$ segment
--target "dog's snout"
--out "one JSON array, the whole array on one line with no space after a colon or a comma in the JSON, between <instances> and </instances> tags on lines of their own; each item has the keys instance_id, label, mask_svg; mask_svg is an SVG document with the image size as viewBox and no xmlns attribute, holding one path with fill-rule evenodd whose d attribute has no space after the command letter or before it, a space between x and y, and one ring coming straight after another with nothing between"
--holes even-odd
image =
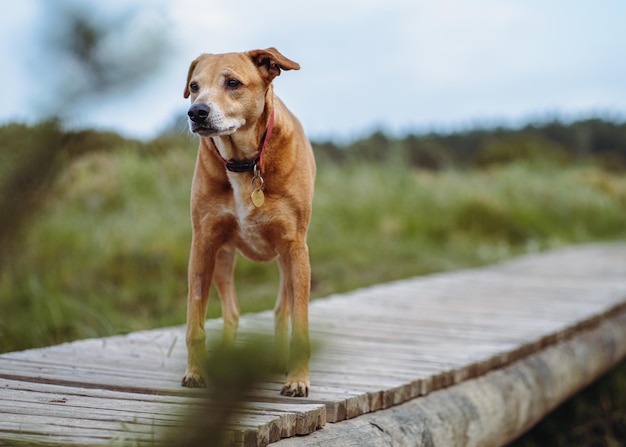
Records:
<instances>
[{"instance_id":1,"label":"dog's snout","mask_svg":"<svg viewBox=\"0 0 626 447\"><path fill-rule=\"evenodd\" d=\"M194 104L189 108L188 112L188 116L190 120L196 123L205 123L209 115L210 109L207 104L201 103L197 103L199 104Z\"/></svg>"}]
</instances>

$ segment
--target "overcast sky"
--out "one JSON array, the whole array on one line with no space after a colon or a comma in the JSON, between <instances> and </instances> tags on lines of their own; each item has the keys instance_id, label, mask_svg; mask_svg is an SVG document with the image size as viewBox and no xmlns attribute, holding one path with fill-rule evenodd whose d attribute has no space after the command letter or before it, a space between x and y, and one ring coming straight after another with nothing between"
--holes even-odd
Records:
<instances>
[{"instance_id":1,"label":"overcast sky","mask_svg":"<svg viewBox=\"0 0 626 447\"><path fill-rule=\"evenodd\" d=\"M569 119L598 115L626 118L626 2L622 0L581 1L577 0L407 0L363 1L321 0L302 2L291 0L161 0L109 1L81 0L103 15L119 13L132 15L133 27L161 30L171 43L166 63L143 83L121 95L112 95L74 113L70 120L73 124L114 129L131 136L149 138L169 124L175 114L185 113L189 103L182 96L188 63L202 52L242 51L273 46L302 66L300 71L285 72L274 81L277 92L302 121L311 138L355 138L379 128L391 132L459 129L477 124L512 125L558 116ZM48 89L48 70L36 63L42 52L36 35L54 2L42 0L3 1L0 6L0 124L12 120L31 121L40 119L37 102ZM128 31L118 39L132 39Z\"/></svg>"}]
</instances>

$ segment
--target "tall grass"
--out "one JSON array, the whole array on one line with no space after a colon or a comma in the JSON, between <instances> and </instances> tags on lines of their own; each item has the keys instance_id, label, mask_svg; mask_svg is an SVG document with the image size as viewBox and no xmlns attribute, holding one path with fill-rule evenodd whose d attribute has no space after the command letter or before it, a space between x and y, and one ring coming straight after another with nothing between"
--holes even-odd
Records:
<instances>
[{"instance_id":1,"label":"tall grass","mask_svg":"<svg viewBox=\"0 0 626 447\"><path fill-rule=\"evenodd\" d=\"M563 169L519 162L485 170L428 172L411 169L400 163L357 163L338 165L326 162L319 165L309 243L313 273L312 294L314 298L367 285L420 274L486 264L518 254L583 241L626 237L626 179L592 166L574 166ZM190 240L189 191L195 156L194 143L179 147L138 151L136 145L86 155L71 164L55 184L45 207L31 223L18 254L0 276L0 300L4 312L0 322L0 351L16 350L68 340L184 323L186 300L186 270ZM278 275L274 264L258 264L239 258L235 279L243 312L272 308L278 286ZM219 316L218 300L212 298L208 315Z\"/></svg>"},{"instance_id":2,"label":"tall grass","mask_svg":"<svg viewBox=\"0 0 626 447\"><path fill-rule=\"evenodd\" d=\"M524 252L540 250L569 243L626 235L624 207L626 198L626 181L591 167L582 167L558 170L522 164L515 164L487 171L445 171L437 173L410 170L395 166L358 165L345 168L324 166L319 178L312 230L312 254L317 274L342 288L349 288L368 282L378 282L401 276L419 274L493 262ZM333 242L328 245L315 245L326 239ZM337 262L328 265L334 256Z\"/></svg>"}]
</instances>

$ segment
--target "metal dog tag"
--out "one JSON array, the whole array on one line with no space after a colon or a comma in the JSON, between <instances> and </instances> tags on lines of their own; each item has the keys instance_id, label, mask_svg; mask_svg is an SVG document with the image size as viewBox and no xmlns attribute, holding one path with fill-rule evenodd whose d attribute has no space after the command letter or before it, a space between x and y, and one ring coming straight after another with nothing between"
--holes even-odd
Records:
<instances>
[{"instance_id":1,"label":"metal dog tag","mask_svg":"<svg viewBox=\"0 0 626 447\"><path fill-rule=\"evenodd\" d=\"M264 195L263 191L260 189L255 189L251 194L251 198L253 203L255 207L260 208L264 203L265 198Z\"/></svg>"}]
</instances>

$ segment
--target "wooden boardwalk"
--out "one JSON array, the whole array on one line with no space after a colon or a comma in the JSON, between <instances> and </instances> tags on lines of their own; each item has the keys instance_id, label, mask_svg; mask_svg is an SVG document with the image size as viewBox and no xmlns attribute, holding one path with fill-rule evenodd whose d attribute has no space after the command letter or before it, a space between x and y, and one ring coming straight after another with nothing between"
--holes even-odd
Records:
<instances>
[{"instance_id":1,"label":"wooden boardwalk","mask_svg":"<svg viewBox=\"0 0 626 447\"><path fill-rule=\"evenodd\" d=\"M626 244L592 244L524 257L489 267L404 280L317 300L310 304L311 338L321 346L311 361L311 393L308 399L279 397L280 381L264 383L253 390L249 405L228 426L234 445L264 445L297 435L305 435L327 426L320 434L342 430L338 422L405 403L420 402L417 398L453 385L470 382L589 331L603 332L605 322L626 322ZM164 432L186 436L182 419L188 408L200 405L202 393L179 386L186 361L183 326L87 340L50 347L0 355L0 442L16 440L64 445L164 445ZM272 332L273 318L271 311L243 316L240 330ZM626 356L625 344L606 343L606 369ZM207 333L216 337L221 333L221 320L208 320ZM626 324L614 324L611 330L617 339L626 338Z\"/></svg>"}]
</instances>

